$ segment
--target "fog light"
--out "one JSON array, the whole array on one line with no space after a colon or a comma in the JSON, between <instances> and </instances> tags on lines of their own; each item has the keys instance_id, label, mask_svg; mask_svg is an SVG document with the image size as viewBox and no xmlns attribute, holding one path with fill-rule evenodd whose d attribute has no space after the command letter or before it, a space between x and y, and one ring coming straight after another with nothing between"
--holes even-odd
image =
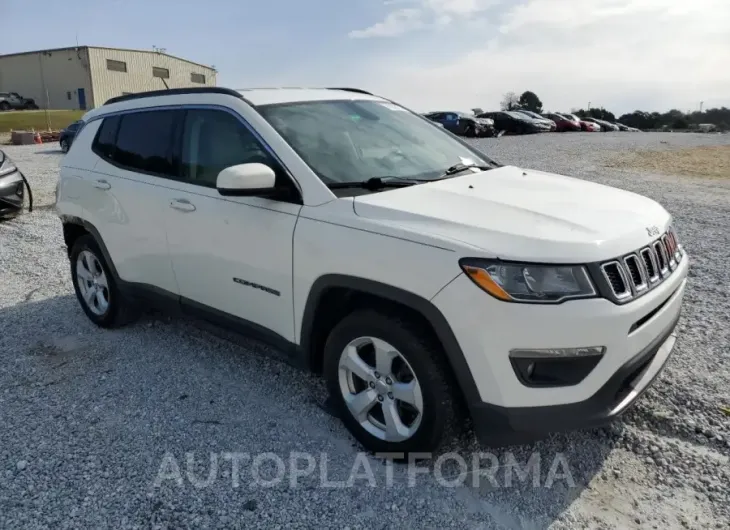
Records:
<instances>
[{"instance_id":1,"label":"fog light","mask_svg":"<svg viewBox=\"0 0 730 530\"><path fill-rule=\"evenodd\" d=\"M578 384L592 371L602 358L606 350L604 346L545 349L514 349L509 352L510 361L517 377L525 385L531 387L551 387L570 386Z\"/></svg>"}]
</instances>

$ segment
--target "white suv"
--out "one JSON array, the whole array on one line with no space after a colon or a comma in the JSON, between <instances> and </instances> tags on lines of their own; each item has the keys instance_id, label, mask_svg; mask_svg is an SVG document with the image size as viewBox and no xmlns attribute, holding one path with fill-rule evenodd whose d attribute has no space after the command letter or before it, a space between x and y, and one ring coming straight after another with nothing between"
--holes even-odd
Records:
<instances>
[{"instance_id":1,"label":"white suv","mask_svg":"<svg viewBox=\"0 0 730 530\"><path fill-rule=\"evenodd\" d=\"M493 444L521 442L555 431L600 425L622 413L655 378L671 355L689 263L670 225L672 217L656 202L632 193L568 177L497 164L475 148L398 104L356 89L279 89L233 90L209 87L163 91L117 97L85 115L85 124L62 163L57 199L76 292L85 314L100 327L112 327L128 322L142 304L162 304L271 341L310 369L323 372L337 412L353 435L369 450L393 452L432 451L451 429L470 418L480 439Z\"/></svg>"}]
</instances>

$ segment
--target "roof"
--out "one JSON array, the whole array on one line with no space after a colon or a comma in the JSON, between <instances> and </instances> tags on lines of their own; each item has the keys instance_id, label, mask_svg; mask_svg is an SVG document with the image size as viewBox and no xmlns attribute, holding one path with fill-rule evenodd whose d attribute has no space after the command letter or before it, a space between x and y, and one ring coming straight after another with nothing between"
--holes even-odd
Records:
<instances>
[{"instance_id":1,"label":"roof","mask_svg":"<svg viewBox=\"0 0 730 530\"><path fill-rule=\"evenodd\" d=\"M350 91L324 88L284 87L280 88L252 88L236 89L247 100L256 105L262 105L310 101L341 100L369 100L382 101L383 99L373 95Z\"/></svg>"},{"instance_id":2,"label":"roof","mask_svg":"<svg viewBox=\"0 0 730 530\"><path fill-rule=\"evenodd\" d=\"M211 97L226 95L230 97L238 96L250 103L257 106L282 103L305 102L311 101L364 100L387 102L388 100L354 89L324 88L253 88L232 90L222 87L190 87L151 91L147 93L142 93L112 98L103 105L87 112L83 118L87 121L101 115L119 111L154 107L160 105L179 105L190 103L192 98L197 98L191 102L204 103L216 102Z\"/></svg>"},{"instance_id":3,"label":"roof","mask_svg":"<svg viewBox=\"0 0 730 530\"><path fill-rule=\"evenodd\" d=\"M146 50L122 48L117 48L97 46L71 46L73 47L68 47L48 49L22 52L0 55L0 59L17 56L38 54L46 52L71 51L82 49L94 49L120 51L124 52L143 53L162 55L210 70L215 71L213 67L199 63L183 58L165 53L152 50Z\"/></svg>"}]
</instances>

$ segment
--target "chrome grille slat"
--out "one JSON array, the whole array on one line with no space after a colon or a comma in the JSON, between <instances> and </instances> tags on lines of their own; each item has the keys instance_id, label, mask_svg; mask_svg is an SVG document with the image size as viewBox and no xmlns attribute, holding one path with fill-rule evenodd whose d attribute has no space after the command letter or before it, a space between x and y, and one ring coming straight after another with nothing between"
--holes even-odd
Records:
<instances>
[{"instance_id":1,"label":"chrome grille slat","mask_svg":"<svg viewBox=\"0 0 730 530\"><path fill-rule=\"evenodd\" d=\"M604 262L600 265L600 269L609 289L616 301L625 302L641 295L657 286L677 269L682 258L683 254L674 231L670 226L666 232L647 246L638 250L615 259Z\"/></svg>"}]
</instances>

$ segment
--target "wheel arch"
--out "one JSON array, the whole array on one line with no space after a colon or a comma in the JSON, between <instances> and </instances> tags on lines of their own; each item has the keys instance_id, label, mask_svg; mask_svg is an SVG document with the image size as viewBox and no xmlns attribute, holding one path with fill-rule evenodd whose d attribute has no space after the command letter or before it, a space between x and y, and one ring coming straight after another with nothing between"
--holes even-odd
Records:
<instances>
[{"instance_id":1,"label":"wheel arch","mask_svg":"<svg viewBox=\"0 0 730 530\"><path fill-rule=\"evenodd\" d=\"M63 231L64 241L67 247L67 251L70 255L73 245L78 238L87 234L93 237L98 245L109 268L115 279L119 281L119 276L106 246L99 232L95 226L86 220L73 216L61 216Z\"/></svg>"},{"instance_id":2,"label":"wheel arch","mask_svg":"<svg viewBox=\"0 0 730 530\"><path fill-rule=\"evenodd\" d=\"M356 309L381 304L400 307L421 320L442 348L448 366L460 393L467 406L481 401L475 381L461 348L447 320L436 306L428 300L414 293L386 284L372 280L339 274L328 274L320 277L312 284L303 313L300 332L300 346L309 368L315 372L321 371L324 343L331 329L347 314Z\"/></svg>"}]
</instances>

